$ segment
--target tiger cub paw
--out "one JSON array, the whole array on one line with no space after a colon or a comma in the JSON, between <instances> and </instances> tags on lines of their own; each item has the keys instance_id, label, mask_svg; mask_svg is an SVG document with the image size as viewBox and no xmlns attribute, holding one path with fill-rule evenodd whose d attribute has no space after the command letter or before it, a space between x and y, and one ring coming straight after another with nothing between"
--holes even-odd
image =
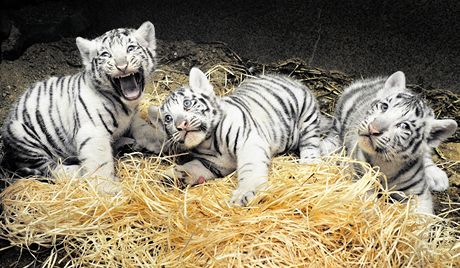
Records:
<instances>
[{"instance_id":1,"label":"tiger cub paw","mask_svg":"<svg viewBox=\"0 0 460 268\"><path fill-rule=\"evenodd\" d=\"M185 186L189 185L192 186L205 183L206 180L204 176L197 176L199 177L192 176L190 170L188 170L185 166L181 165L178 165L174 167L169 169L165 172L166 176L173 180L175 179L179 182L180 186Z\"/></svg>"},{"instance_id":2,"label":"tiger cub paw","mask_svg":"<svg viewBox=\"0 0 460 268\"><path fill-rule=\"evenodd\" d=\"M58 178L72 178L80 176L80 172L82 169L80 165L59 165L53 170L52 171L53 177Z\"/></svg>"},{"instance_id":3,"label":"tiger cub paw","mask_svg":"<svg viewBox=\"0 0 460 268\"><path fill-rule=\"evenodd\" d=\"M320 143L320 147L321 155L328 155L332 154L337 153L339 152L340 146L337 145L338 141L334 140L326 139Z\"/></svg>"},{"instance_id":4,"label":"tiger cub paw","mask_svg":"<svg viewBox=\"0 0 460 268\"><path fill-rule=\"evenodd\" d=\"M116 195L122 192L122 187L121 183L118 178L114 177L113 179L104 179L100 178L96 179L92 179L88 182L98 191L96 192L112 195Z\"/></svg>"},{"instance_id":5,"label":"tiger cub paw","mask_svg":"<svg viewBox=\"0 0 460 268\"><path fill-rule=\"evenodd\" d=\"M254 197L256 193L255 191L248 191L244 189L238 189L234 191L231 200L230 198L230 203L231 205L242 206L247 206L247 205Z\"/></svg>"},{"instance_id":6,"label":"tiger cub paw","mask_svg":"<svg viewBox=\"0 0 460 268\"><path fill-rule=\"evenodd\" d=\"M183 166L179 165L173 168L174 176L176 178L185 186L188 185L193 185L193 179Z\"/></svg>"},{"instance_id":7,"label":"tiger cub paw","mask_svg":"<svg viewBox=\"0 0 460 268\"><path fill-rule=\"evenodd\" d=\"M446 173L440 168L435 165L431 165L425 168L425 173L426 179L431 190L436 191L444 191L448 189L449 185L449 181Z\"/></svg>"}]
</instances>

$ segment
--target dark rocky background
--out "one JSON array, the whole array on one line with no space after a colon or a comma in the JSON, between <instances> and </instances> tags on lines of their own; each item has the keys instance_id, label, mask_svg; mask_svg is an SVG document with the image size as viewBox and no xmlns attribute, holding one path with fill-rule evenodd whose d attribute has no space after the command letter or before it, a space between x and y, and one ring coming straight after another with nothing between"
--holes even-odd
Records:
<instances>
[{"instance_id":1,"label":"dark rocky background","mask_svg":"<svg viewBox=\"0 0 460 268\"><path fill-rule=\"evenodd\" d=\"M342 71L349 74L366 76L389 74L397 70L402 70L407 73L409 82L422 84L426 87L440 87L460 92L460 2L456 0L435 1L431 0L376 1L366 0L349 1L291 0L239 0L217 1L143 0L137 1L103 0L62 2L31 0L4 0L1 9L1 38L5 38L11 32L11 41L2 44L3 59L15 59L30 45L37 42L55 41L63 37L74 37L78 36L93 37L113 28L127 26L136 27L148 19L155 24L158 38L166 41L191 40L197 42L223 41L243 57L265 62L294 57L300 58L314 66Z\"/></svg>"},{"instance_id":2,"label":"dark rocky background","mask_svg":"<svg viewBox=\"0 0 460 268\"><path fill-rule=\"evenodd\" d=\"M459 0L429 1L404 0L400 1L368 1L360 0L349 3L337 0L328 1L276 0L183 1L175 0L108 1L94 0L73 1L3 0L0 5L0 29L1 51L0 76L0 122L2 122L9 106L24 91L26 85L51 75L75 73L81 66L73 39L78 36L90 38L116 27L138 27L144 20L151 20L155 25L159 42L160 63L183 57L187 68L195 63L187 54L208 53L205 43L224 42L242 57L258 62L265 63L292 58L299 58L312 66L330 70L338 70L356 77L378 75L387 75L399 69L407 74L409 84L419 84L428 89L441 88L460 93L460 4ZM0 267L19 266L39 266L35 259L42 260L48 254L33 256L16 248L0 251ZM209 58L217 57L216 51L209 51ZM0 239L0 249L9 243Z\"/></svg>"}]
</instances>

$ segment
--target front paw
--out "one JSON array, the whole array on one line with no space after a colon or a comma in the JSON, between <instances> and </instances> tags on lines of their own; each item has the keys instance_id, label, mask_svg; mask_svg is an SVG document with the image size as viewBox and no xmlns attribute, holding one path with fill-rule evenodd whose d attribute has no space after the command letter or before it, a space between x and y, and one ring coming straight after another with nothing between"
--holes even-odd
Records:
<instances>
[{"instance_id":1,"label":"front paw","mask_svg":"<svg viewBox=\"0 0 460 268\"><path fill-rule=\"evenodd\" d=\"M188 173L184 168L183 166L179 165L178 165L173 168L174 176L174 177L178 179L178 180L183 186L192 185L193 183L193 181L191 177Z\"/></svg>"},{"instance_id":2,"label":"front paw","mask_svg":"<svg viewBox=\"0 0 460 268\"><path fill-rule=\"evenodd\" d=\"M256 193L255 191L250 191L238 189L234 191L231 200L230 198L230 202L232 205L241 206L247 206L247 205L254 197Z\"/></svg>"},{"instance_id":3,"label":"front paw","mask_svg":"<svg viewBox=\"0 0 460 268\"><path fill-rule=\"evenodd\" d=\"M335 144L336 141L332 141L328 139L326 139L321 142L320 147L321 155L329 155L335 153L336 153L339 151L340 147Z\"/></svg>"},{"instance_id":4,"label":"front paw","mask_svg":"<svg viewBox=\"0 0 460 268\"><path fill-rule=\"evenodd\" d=\"M53 176L57 178L72 178L80 176L81 166L79 165L58 165L52 172Z\"/></svg>"},{"instance_id":5,"label":"front paw","mask_svg":"<svg viewBox=\"0 0 460 268\"><path fill-rule=\"evenodd\" d=\"M188 185L192 186L205 183L206 180L204 176L200 176L197 178L193 177L186 169L183 165L178 165L174 167L169 169L165 172L165 175L171 179L177 179L180 185L184 187Z\"/></svg>"},{"instance_id":6,"label":"front paw","mask_svg":"<svg viewBox=\"0 0 460 268\"><path fill-rule=\"evenodd\" d=\"M449 181L447 175L443 170L438 167L434 165L432 165L425 168L425 173L426 179L431 190L436 191L444 191L448 189L449 185Z\"/></svg>"},{"instance_id":7,"label":"front paw","mask_svg":"<svg viewBox=\"0 0 460 268\"><path fill-rule=\"evenodd\" d=\"M88 182L92 185L91 186L95 188L97 192L111 195L115 195L121 192L122 190L122 186L120 181L116 178L112 179L114 180L108 179L93 179Z\"/></svg>"}]
</instances>

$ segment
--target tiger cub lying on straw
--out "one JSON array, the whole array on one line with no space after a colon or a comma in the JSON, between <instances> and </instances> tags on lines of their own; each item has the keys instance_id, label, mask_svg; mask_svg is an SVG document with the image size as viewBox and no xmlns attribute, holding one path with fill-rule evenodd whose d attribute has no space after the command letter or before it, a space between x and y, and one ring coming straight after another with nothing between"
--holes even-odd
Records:
<instances>
[{"instance_id":1,"label":"tiger cub lying on straw","mask_svg":"<svg viewBox=\"0 0 460 268\"><path fill-rule=\"evenodd\" d=\"M332 130L322 144L322 150L326 153L334 151L342 144L353 157L379 167L386 176L388 189L401 191L408 195L418 195L418 204L417 208L418 212L433 213L432 197L430 190L441 191L448 189L448 179L446 173L439 168L432 162L431 155L432 148L437 146L456 131L457 123L453 120L435 120L433 110L416 95L406 88L405 75L400 71L393 74L387 79L381 78L358 81L346 88L337 103ZM399 195L393 195L397 199L404 199Z\"/></svg>"},{"instance_id":2,"label":"tiger cub lying on straw","mask_svg":"<svg viewBox=\"0 0 460 268\"><path fill-rule=\"evenodd\" d=\"M49 176L56 170L78 171L82 175L95 175L115 179L111 143L131 128L132 134L138 145L152 151L160 151L160 146L150 126L137 115L139 102L143 94L145 81L154 69L156 65L155 53L156 43L153 23L145 22L137 30L124 28L111 30L93 40L89 40L78 37L76 41L85 69L81 72L74 75L55 77L36 83L27 90L14 105L2 129L2 133L6 154L4 163L7 167L21 176L33 175ZM119 190L116 183L102 183L95 181L101 191L111 192ZM63 166L57 165L62 162Z\"/></svg>"},{"instance_id":3,"label":"tiger cub lying on straw","mask_svg":"<svg viewBox=\"0 0 460 268\"><path fill-rule=\"evenodd\" d=\"M210 83L203 72L196 68L191 68L188 87L183 87L172 93L166 98L160 108L152 106L149 112L153 124L162 123L172 145L190 152L193 160L175 168L176 176L185 183L191 185L201 183L209 179L223 177L236 170L238 174L238 189L232 194L231 203L245 206L258 191L266 186L270 161L275 154L299 149L302 162L313 162L320 154L319 144L320 140L319 135L320 113L315 98L306 86L287 77L271 75L264 75L244 81L231 96L220 97L216 96Z\"/></svg>"}]
</instances>

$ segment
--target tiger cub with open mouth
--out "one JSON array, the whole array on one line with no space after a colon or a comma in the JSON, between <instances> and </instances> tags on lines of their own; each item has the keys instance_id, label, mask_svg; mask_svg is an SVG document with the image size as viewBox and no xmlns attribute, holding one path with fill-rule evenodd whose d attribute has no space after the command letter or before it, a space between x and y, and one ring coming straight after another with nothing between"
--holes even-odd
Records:
<instances>
[{"instance_id":1,"label":"tiger cub with open mouth","mask_svg":"<svg viewBox=\"0 0 460 268\"><path fill-rule=\"evenodd\" d=\"M92 40L77 37L76 42L82 58L84 70L74 75L55 77L39 82L28 88L13 106L2 128L2 134L6 153L3 163L6 167L21 176L33 175L50 177L55 170L71 171L75 174L107 177L116 181L111 143L130 131L138 146L159 153L163 137L156 137L156 132L138 116L138 107L144 91L145 82L156 66L156 41L153 23L145 22L137 29L120 28L112 30ZM95 180L100 190L108 192L118 192L117 183L103 183Z\"/></svg>"}]
</instances>

